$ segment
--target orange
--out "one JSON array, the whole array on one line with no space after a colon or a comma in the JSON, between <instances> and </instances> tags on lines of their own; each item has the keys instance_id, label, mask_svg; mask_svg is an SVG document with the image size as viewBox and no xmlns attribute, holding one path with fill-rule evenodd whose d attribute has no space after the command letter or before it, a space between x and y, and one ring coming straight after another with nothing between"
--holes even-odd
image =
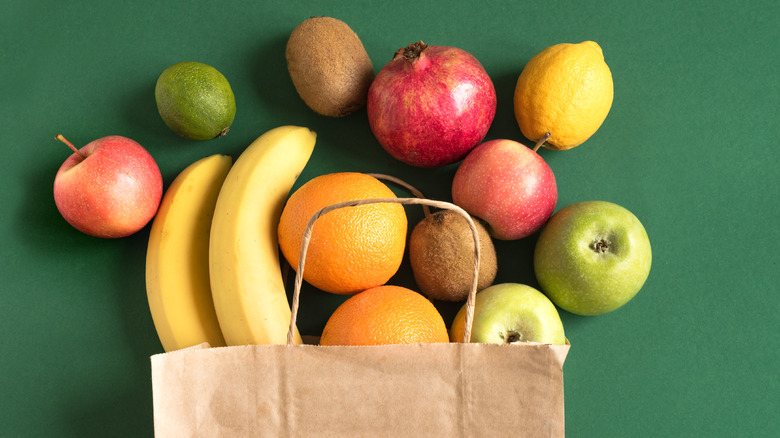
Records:
<instances>
[{"instance_id":1,"label":"orange","mask_svg":"<svg viewBox=\"0 0 780 438\"><path fill-rule=\"evenodd\" d=\"M386 285L366 290L351 297L342 303L330 317L325 326L320 341L320 345L375 345L449 342L448 334L443 318L431 302L420 294L412 290L398 286Z\"/></svg>"},{"instance_id":2,"label":"orange","mask_svg":"<svg viewBox=\"0 0 780 438\"><path fill-rule=\"evenodd\" d=\"M517 121L524 136L536 142L548 132L552 134L544 145L550 149L567 150L582 144L596 132L606 118L613 102L613 82L611 72L604 59L601 47L592 40L576 44L563 43L548 47L530 59L518 78L514 96L514 108Z\"/></svg>"},{"instance_id":3,"label":"orange","mask_svg":"<svg viewBox=\"0 0 780 438\"><path fill-rule=\"evenodd\" d=\"M407 219L403 205L395 203L378 203L338 209L321 216L314 225L306 256L303 277L309 284L323 291L339 294L353 294L385 283L399 270L405 250L407 227ZM278 228L279 245L284 256L293 269L298 269L303 233L312 215L321 208L338 202L372 198L395 198L394 193L384 184L373 176L351 172L339 172L315 177L304 184L291 195L282 212Z\"/></svg>"}]
</instances>

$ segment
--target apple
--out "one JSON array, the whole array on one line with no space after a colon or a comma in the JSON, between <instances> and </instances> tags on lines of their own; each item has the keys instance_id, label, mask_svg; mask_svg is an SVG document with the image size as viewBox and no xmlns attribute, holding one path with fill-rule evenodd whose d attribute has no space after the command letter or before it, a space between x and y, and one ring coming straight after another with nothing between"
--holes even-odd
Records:
<instances>
[{"instance_id":1,"label":"apple","mask_svg":"<svg viewBox=\"0 0 780 438\"><path fill-rule=\"evenodd\" d=\"M93 141L79 150L61 135L56 135L57 139L68 145L75 152L63 162L56 175L53 190L55 203L63 218L79 231L92 236L104 238L116 238L128 236L140 230L154 217L161 201L162 193L162 178L160 170L152 156L137 142L123 136L107 136Z\"/></svg>"},{"instance_id":2,"label":"apple","mask_svg":"<svg viewBox=\"0 0 780 438\"><path fill-rule=\"evenodd\" d=\"M515 283L501 283L486 288L476 294L473 320L470 342L504 344L526 342L534 342L546 344L566 344L563 325L557 309L547 296L538 290L527 285ZM452 342L462 342L465 324L466 308L465 303L455 317L450 330L450 338Z\"/></svg>"},{"instance_id":3,"label":"apple","mask_svg":"<svg viewBox=\"0 0 780 438\"><path fill-rule=\"evenodd\" d=\"M622 306L634 297L644 284L649 274L652 256L650 242L644 226L635 215L624 207L605 201L583 201L566 206L553 215L539 235L534 252L534 270L541 289L557 306L569 312L581 315L597 315L610 312Z\"/></svg>"},{"instance_id":4,"label":"apple","mask_svg":"<svg viewBox=\"0 0 780 438\"><path fill-rule=\"evenodd\" d=\"M472 150L461 163L455 173L452 185L452 195L453 203L486 222L490 233L495 238L501 240L514 240L524 238L540 229L553 213L557 200L557 187L553 172L541 156L535 151L513 140L498 139L484 142Z\"/></svg>"}]
</instances>

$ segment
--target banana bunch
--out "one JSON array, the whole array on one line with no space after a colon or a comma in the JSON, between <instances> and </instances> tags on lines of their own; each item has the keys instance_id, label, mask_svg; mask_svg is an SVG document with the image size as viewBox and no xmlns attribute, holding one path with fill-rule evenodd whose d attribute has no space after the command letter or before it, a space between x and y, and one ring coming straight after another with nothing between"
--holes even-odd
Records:
<instances>
[{"instance_id":1,"label":"banana bunch","mask_svg":"<svg viewBox=\"0 0 780 438\"><path fill-rule=\"evenodd\" d=\"M313 152L316 134L307 128L283 125L259 136L233 163L229 156L213 155L191 164L174 180L165 195L151 227L146 262L147 295L155 327L164 349L170 351L208 342L211 346L285 343L291 315L280 267L276 229L283 206L292 187ZM300 337L296 332L296 342L301 343Z\"/></svg>"}]
</instances>

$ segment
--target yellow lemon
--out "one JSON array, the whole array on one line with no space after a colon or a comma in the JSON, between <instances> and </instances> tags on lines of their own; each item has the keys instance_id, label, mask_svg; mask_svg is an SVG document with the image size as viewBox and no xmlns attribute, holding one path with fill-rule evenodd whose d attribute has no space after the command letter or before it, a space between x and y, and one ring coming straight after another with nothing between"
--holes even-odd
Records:
<instances>
[{"instance_id":1,"label":"yellow lemon","mask_svg":"<svg viewBox=\"0 0 780 438\"><path fill-rule=\"evenodd\" d=\"M523 135L533 141L538 141L550 133L543 146L557 150L566 150L580 145L595 133L604 121L612 105L614 91L611 72L604 59L601 47L593 41L586 41L578 44L563 43L548 47L530 59L518 78L514 96L515 115Z\"/></svg>"}]
</instances>

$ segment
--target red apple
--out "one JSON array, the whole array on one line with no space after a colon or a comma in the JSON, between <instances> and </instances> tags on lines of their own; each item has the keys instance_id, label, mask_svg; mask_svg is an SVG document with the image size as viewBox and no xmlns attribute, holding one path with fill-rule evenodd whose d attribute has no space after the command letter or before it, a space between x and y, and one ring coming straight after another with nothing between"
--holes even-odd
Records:
<instances>
[{"instance_id":1,"label":"red apple","mask_svg":"<svg viewBox=\"0 0 780 438\"><path fill-rule=\"evenodd\" d=\"M485 221L492 236L501 240L516 240L527 236L537 231L552 216L557 200L557 188L553 172L537 152L515 141L504 139L485 141L470 152L456 170L452 186L452 198L454 203L473 215Z\"/></svg>"},{"instance_id":2,"label":"red apple","mask_svg":"<svg viewBox=\"0 0 780 438\"><path fill-rule=\"evenodd\" d=\"M75 228L89 235L104 238L116 238L128 236L142 229L155 215L162 197L162 176L154 159L140 144L128 138L120 136L107 136L93 141L78 150L61 135L56 135L57 139L67 144L74 152L61 166L56 175L53 190L55 203L63 218Z\"/></svg>"}]
</instances>

